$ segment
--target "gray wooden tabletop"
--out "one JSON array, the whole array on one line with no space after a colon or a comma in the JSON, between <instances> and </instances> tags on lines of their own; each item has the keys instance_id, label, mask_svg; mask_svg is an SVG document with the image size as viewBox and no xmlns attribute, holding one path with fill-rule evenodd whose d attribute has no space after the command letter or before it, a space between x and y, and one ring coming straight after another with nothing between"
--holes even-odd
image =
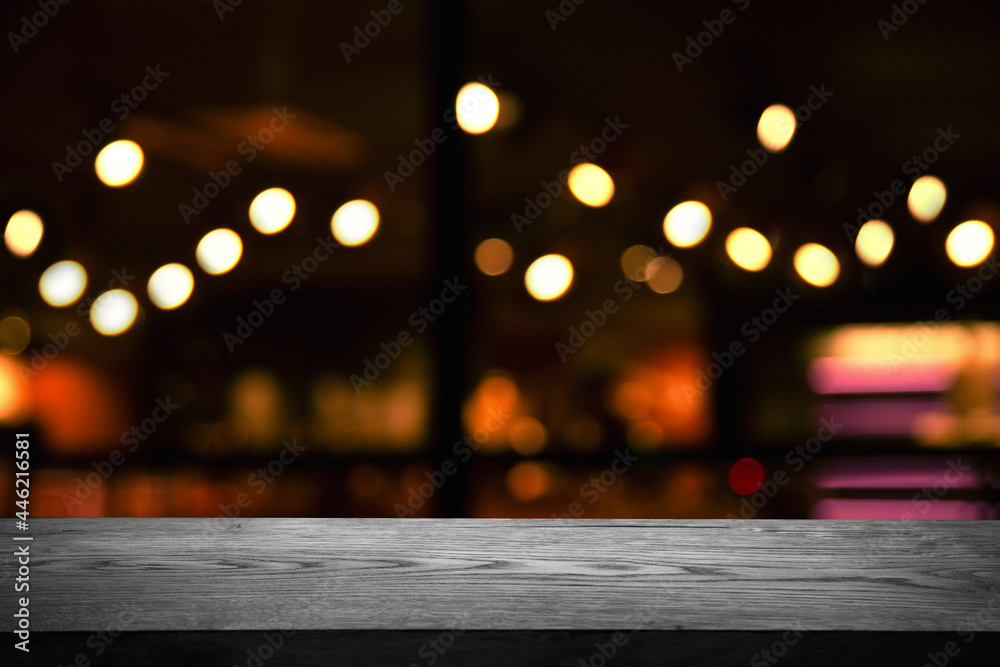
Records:
<instances>
[{"instance_id":1,"label":"gray wooden tabletop","mask_svg":"<svg viewBox=\"0 0 1000 667\"><path fill-rule=\"evenodd\" d=\"M992 522L889 522L670 520L167 519L34 519L31 524L30 603L33 631L147 630L564 629L949 631L967 629L1000 631L1000 524ZM3 566L2 608L14 609L14 559L8 555ZM14 534L7 527L2 537L11 545ZM10 612L3 627L14 630Z\"/></svg>"}]
</instances>

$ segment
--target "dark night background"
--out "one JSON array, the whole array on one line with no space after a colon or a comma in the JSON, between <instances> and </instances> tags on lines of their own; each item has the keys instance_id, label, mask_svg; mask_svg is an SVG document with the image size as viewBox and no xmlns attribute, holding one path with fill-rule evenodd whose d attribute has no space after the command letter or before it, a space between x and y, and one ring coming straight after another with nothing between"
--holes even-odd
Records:
<instances>
[{"instance_id":1,"label":"dark night background","mask_svg":"<svg viewBox=\"0 0 1000 667\"><path fill-rule=\"evenodd\" d=\"M6 100L0 132L0 219L29 208L44 220L44 237L31 257L0 256L0 421L6 430L33 433L32 514L51 516L398 516L541 517L581 510L584 517L718 518L741 513L767 518L996 518L998 506L1000 285L987 279L959 311L949 293L980 270L955 266L944 250L949 231L967 219L1000 225L998 86L1000 5L985 1L904 3L916 13L886 34L894 9L890 2L585 2L553 24L560 2L410 2L346 61L343 47L387 2L243 2L220 15L219 2L68 2L23 42L24 18L41 11L37 2L4 2L0 85ZM896 233L886 264L872 269L857 259L848 230L895 180L912 181L903 165L949 130L958 137L928 168L949 190L938 219L922 225L909 214L904 192L879 215ZM120 336L101 336L81 309L49 307L39 294L38 278L52 262L78 260L89 274L83 303L122 273L140 305L137 321ZM614 199L602 208L585 207L566 189L520 234L512 221L610 120L628 125L593 161L614 178ZM902 387L821 395L809 380L815 359L847 348L903 358ZM130 138L142 147L146 160L136 181L108 188L94 175L94 153L59 181L52 166L107 118L115 125L97 144ZM787 150L773 154L725 201L716 186L759 148L756 122L769 104L802 107L817 88L831 93L798 128ZM354 198L370 200L380 211L379 231L364 246L336 248L296 290L286 276L329 235L332 212ZM661 295L643 285L623 296L621 254L637 243L668 256L684 270L679 288ZM459 88L483 76L500 97L500 122L486 134L469 135L447 121ZM676 248L664 239L663 216L686 199L704 201L713 215L709 235L695 247ZM534 259L554 252L570 259L574 283L557 301L538 302L525 290L524 273ZM255 232L246 212L256 194L272 186L290 190L297 204L293 222L277 235ZM159 310L146 295L151 272L172 261L188 265L196 280L191 298L176 310ZM223 226L240 234L244 253L232 272L208 276L194 260L201 236ZM826 289L809 285L792 268L796 249L809 242L826 245L839 259L840 276ZM747 226L767 236L774 257L760 272L743 271L726 255L726 235ZM414 340L359 396L349 381L403 332ZM618 308L564 364L555 349L608 298ZM486 238L504 239L514 250L510 269L492 277L476 267L474 249ZM243 167L189 223L179 210L231 159ZM278 288L285 299L232 353L223 338ZM469 287L422 333L409 318L455 279ZM268 124L276 107L296 115L248 164L239 145ZM446 136L403 183L389 187L385 176L440 128ZM701 396L684 392L736 340L747 349ZM132 452L121 439L167 398L179 406ZM454 444L484 426L491 408L512 416L466 461ZM143 80L149 66L169 74L122 120L114 103ZM744 325L773 305L776 289L799 299L752 341ZM36 375L20 371L68 323L81 329ZM831 414L846 426L808 460L796 453ZM680 72L674 56L708 26L723 28ZM765 480L787 480L750 512L745 508L761 478L748 458L761 462ZM905 382L907 370L926 362L948 381L946 387ZM0 492L13 507L13 458L0 462ZM941 308L951 321L914 345L914 336ZM286 440L306 450L275 466ZM412 501L429 479L443 479L427 500ZM626 449L639 459L624 471L611 466Z\"/></svg>"}]
</instances>

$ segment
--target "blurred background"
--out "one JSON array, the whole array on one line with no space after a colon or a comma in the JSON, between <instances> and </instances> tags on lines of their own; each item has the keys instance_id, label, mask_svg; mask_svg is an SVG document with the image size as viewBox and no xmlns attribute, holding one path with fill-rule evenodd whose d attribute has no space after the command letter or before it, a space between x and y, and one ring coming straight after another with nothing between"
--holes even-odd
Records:
<instances>
[{"instance_id":1,"label":"blurred background","mask_svg":"<svg viewBox=\"0 0 1000 667\"><path fill-rule=\"evenodd\" d=\"M1000 6L990 2L697 2L344 0L339 2L36 2L4 2L0 88L5 91L0 156L0 421L6 434L31 433L31 513L35 516L222 516L993 519L1000 508L1000 280L995 280L994 234L1000 221L997 125ZM0 460L0 494L13 509L14 455Z\"/></svg>"}]
</instances>

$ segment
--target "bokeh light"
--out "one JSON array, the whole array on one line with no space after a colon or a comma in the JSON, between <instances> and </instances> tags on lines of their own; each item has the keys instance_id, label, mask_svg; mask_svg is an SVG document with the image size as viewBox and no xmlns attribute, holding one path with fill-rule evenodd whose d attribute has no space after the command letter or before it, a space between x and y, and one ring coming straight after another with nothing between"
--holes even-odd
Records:
<instances>
[{"instance_id":1,"label":"bokeh light","mask_svg":"<svg viewBox=\"0 0 1000 667\"><path fill-rule=\"evenodd\" d=\"M765 472L761 463L753 458L742 458L734 463L729 470L728 477L729 486L735 492L741 495L749 495L758 491L765 479Z\"/></svg>"},{"instance_id":2,"label":"bokeh light","mask_svg":"<svg viewBox=\"0 0 1000 667\"><path fill-rule=\"evenodd\" d=\"M461 88L456 98L456 115L459 126L469 134L482 134L493 128L497 121L500 110L500 104L496 94L486 85L476 82L466 84Z\"/></svg>"},{"instance_id":3,"label":"bokeh light","mask_svg":"<svg viewBox=\"0 0 1000 667\"><path fill-rule=\"evenodd\" d=\"M539 301L550 301L560 297L570 288L574 274L573 266L567 258L558 254L550 254L539 258L530 265L525 274L525 284L530 295Z\"/></svg>"},{"instance_id":4,"label":"bokeh light","mask_svg":"<svg viewBox=\"0 0 1000 667\"><path fill-rule=\"evenodd\" d=\"M770 262L772 255L772 248L766 237L754 229L743 227L734 230L728 235L725 245L727 254L736 265L745 270L755 272L764 269Z\"/></svg>"},{"instance_id":5,"label":"bokeh light","mask_svg":"<svg viewBox=\"0 0 1000 667\"><path fill-rule=\"evenodd\" d=\"M513 251L509 243L499 238L491 238L483 241L475 248L474 259L477 267L482 273L492 276L501 275L509 269L513 261Z\"/></svg>"},{"instance_id":6,"label":"bokeh light","mask_svg":"<svg viewBox=\"0 0 1000 667\"><path fill-rule=\"evenodd\" d=\"M192 273L184 264L172 263L163 266L156 270L149 279L147 289L151 301L159 308L165 310L175 309L185 303L193 292L194 278Z\"/></svg>"},{"instance_id":7,"label":"bokeh light","mask_svg":"<svg viewBox=\"0 0 1000 667\"><path fill-rule=\"evenodd\" d=\"M933 176L927 175L916 180L911 187L906 204L911 214L916 220L926 223L930 222L937 218L946 202L947 190L941 180Z\"/></svg>"},{"instance_id":8,"label":"bokeh light","mask_svg":"<svg viewBox=\"0 0 1000 667\"><path fill-rule=\"evenodd\" d=\"M520 416L513 419L508 428L507 438L512 448L518 453L525 456L531 456L541 451L548 442L548 431L540 421L531 416Z\"/></svg>"},{"instance_id":9,"label":"bokeh light","mask_svg":"<svg viewBox=\"0 0 1000 667\"><path fill-rule=\"evenodd\" d=\"M87 274L83 266L77 262L70 260L63 260L52 265L42 273L39 282L39 291L44 301L51 306L58 307L64 307L75 303L82 295L87 285Z\"/></svg>"},{"instance_id":10,"label":"bokeh light","mask_svg":"<svg viewBox=\"0 0 1000 667\"><path fill-rule=\"evenodd\" d=\"M624 275L631 280L638 282L645 282L649 277L648 269L647 267L651 260L656 259L656 251L647 245L632 245L624 251L620 257L620 265Z\"/></svg>"},{"instance_id":11,"label":"bokeh light","mask_svg":"<svg viewBox=\"0 0 1000 667\"><path fill-rule=\"evenodd\" d=\"M791 109L781 104L774 104L765 109L758 122L757 131L758 140L765 149L772 153L778 153L782 151L788 146L792 139L796 129L797 120Z\"/></svg>"},{"instance_id":12,"label":"bokeh light","mask_svg":"<svg viewBox=\"0 0 1000 667\"><path fill-rule=\"evenodd\" d=\"M589 163L584 163L576 166L572 169L568 177L568 183L571 193L582 203L591 207L602 207L610 202L614 194L614 184L612 179L606 171L597 165Z\"/></svg>"},{"instance_id":13,"label":"bokeh light","mask_svg":"<svg viewBox=\"0 0 1000 667\"><path fill-rule=\"evenodd\" d=\"M946 240L946 251L952 262L961 267L971 267L980 264L990 255L994 248L995 236L991 226L981 220L970 220L960 224L951 231Z\"/></svg>"},{"instance_id":14,"label":"bokeh light","mask_svg":"<svg viewBox=\"0 0 1000 667\"><path fill-rule=\"evenodd\" d=\"M241 239L237 233L229 229L221 228L212 231L207 234L199 241L196 251L196 258L199 265L205 272L214 275L221 275L233 269L241 258L243 247Z\"/></svg>"},{"instance_id":15,"label":"bokeh light","mask_svg":"<svg viewBox=\"0 0 1000 667\"><path fill-rule=\"evenodd\" d=\"M892 228L885 222L881 220L870 220L863 225L859 231L855 243L855 249L858 257L865 264L872 267L877 267L883 264L889 256L894 246L894 234Z\"/></svg>"},{"instance_id":16,"label":"bokeh light","mask_svg":"<svg viewBox=\"0 0 1000 667\"><path fill-rule=\"evenodd\" d=\"M29 398L21 374L13 361L0 355L0 423L16 423L25 417L29 407Z\"/></svg>"},{"instance_id":17,"label":"bokeh light","mask_svg":"<svg viewBox=\"0 0 1000 667\"><path fill-rule=\"evenodd\" d=\"M669 257L655 257L648 261L646 271L648 276L647 284L651 290L659 294L667 294L676 291L680 286L683 280L683 271L681 265L675 260Z\"/></svg>"},{"instance_id":18,"label":"bokeh light","mask_svg":"<svg viewBox=\"0 0 1000 667\"><path fill-rule=\"evenodd\" d=\"M362 245L370 240L378 229L380 217L377 207L370 201L358 199L346 203L339 207L332 217L331 222L331 229L335 239L344 246L353 247Z\"/></svg>"},{"instance_id":19,"label":"bokeh light","mask_svg":"<svg viewBox=\"0 0 1000 667\"><path fill-rule=\"evenodd\" d=\"M31 332L30 326L25 318L17 315L10 315L0 319L0 350L10 355L15 355L21 353L27 346L30 342Z\"/></svg>"},{"instance_id":20,"label":"bokeh light","mask_svg":"<svg viewBox=\"0 0 1000 667\"><path fill-rule=\"evenodd\" d=\"M810 243L802 246L795 253L793 261L796 272L809 284L819 287L826 287L833 284L839 275L840 269L839 262L833 252L820 244Z\"/></svg>"},{"instance_id":21,"label":"bokeh light","mask_svg":"<svg viewBox=\"0 0 1000 667\"><path fill-rule=\"evenodd\" d=\"M9 251L15 256L25 258L31 256L39 245L44 233L44 225L41 219L35 212L28 210L20 210L13 214L8 221L4 234L4 242Z\"/></svg>"},{"instance_id":22,"label":"bokeh light","mask_svg":"<svg viewBox=\"0 0 1000 667\"><path fill-rule=\"evenodd\" d=\"M135 321L138 314L138 303L135 297L129 291L122 289L114 289L102 293L93 303L90 310L90 321L94 328L100 333L106 336L115 336L127 331Z\"/></svg>"},{"instance_id":23,"label":"bokeh light","mask_svg":"<svg viewBox=\"0 0 1000 667\"><path fill-rule=\"evenodd\" d=\"M553 484L552 475L544 464L533 461L523 461L512 467L508 472L505 479L506 488L511 497L520 502L529 502L537 499L549 492Z\"/></svg>"},{"instance_id":24,"label":"bokeh light","mask_svg":"<svg viewBox=\"0 0 1000 667\"><path fill-rule=\"evenodd\" d=\"M254 198L249 208L249 216L252 226L259 232L266 235L276 234L287 228L293 219L296 209L295 199L289 191L279 187L275 187L263 191Z\"/></svg>"},{"instance_id":25,"label":"bokeh light","mask_svg":"<svg viewBox=\"0 0 1000 667\"><path fill-rule=\"evenodd\" d=\"M95 170L99 179L106 185L113 187L125 186L135 180L141 171L144 161L143 151L137 143L129 140L119 140L109 144L100 151L95 161Z\"/></svg>"},{"instance_id":26,"label":"bokeh light","mask_svg":"<svg viewBox=\"0 0 1000 667\"><path fill-rule=\"evenodd\" d=\"M663 225L664 234L668 241L674 245L683 248L695 246L703 240L710 230L712 219L711 211L704 203L697 201L687 201L674 206L665 217Z\"/></svg>"}]
</instances>

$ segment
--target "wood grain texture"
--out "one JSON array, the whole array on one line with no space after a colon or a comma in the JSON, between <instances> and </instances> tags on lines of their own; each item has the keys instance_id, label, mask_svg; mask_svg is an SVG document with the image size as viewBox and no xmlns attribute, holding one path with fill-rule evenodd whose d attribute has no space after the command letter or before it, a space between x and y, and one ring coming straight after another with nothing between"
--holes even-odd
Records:
<instances>
[{"instance_id":1,"label":"wood grain texture","mask_svg":"<svg viewBox=\"0 0 1000 667\"><path fill-rule=\"evenodd\" d=\"M482 630L550 629L955 631L969 629L1000 631L1000 524L989 522L908 522L604 520L152 519L33 519L31 534L31 629L43 631L265 630L459 629ZM9 579L2 587L3 609L14 609L14 594ZM5 613L5 630L13 630L12 616ZM14 566L7 561L4 576L12 576Z\"/></svg>"}]
</instances>

